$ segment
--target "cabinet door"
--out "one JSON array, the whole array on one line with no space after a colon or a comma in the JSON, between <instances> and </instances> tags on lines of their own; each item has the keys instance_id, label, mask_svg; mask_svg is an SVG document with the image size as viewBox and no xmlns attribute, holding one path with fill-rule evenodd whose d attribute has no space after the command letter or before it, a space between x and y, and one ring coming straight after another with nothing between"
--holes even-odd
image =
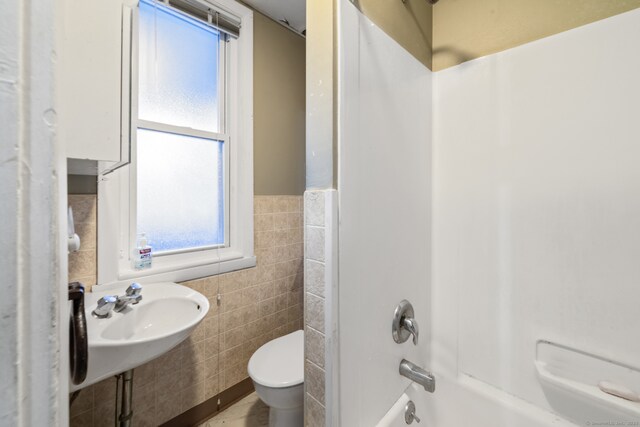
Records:
<instances>
[{"instance_id":1,"label":"cabinet door","mask_svg":"<svg viewBox=\"0 0 640 427\"><path fill-rule=\"evenodd\" d=\"M121 120L121 55L122 33L122 0L64 0L61 19L61 29L59 42L60 58L60 90L58 99L60 103L60 135L66 146L67 158L111 161L119 161L121 153L120 144Z\"/></svg>"}]
</instances>

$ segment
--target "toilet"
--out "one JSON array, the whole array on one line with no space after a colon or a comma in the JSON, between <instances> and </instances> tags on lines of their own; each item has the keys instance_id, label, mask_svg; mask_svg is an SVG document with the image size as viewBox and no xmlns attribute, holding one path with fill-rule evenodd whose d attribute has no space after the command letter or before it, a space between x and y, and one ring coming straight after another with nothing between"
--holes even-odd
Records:
<instances>
[{"instance_id":1,"label":"toilet","mask_svg":"<svg viewBox=\"0 0 640 427\"><path fill-rule=\"evenodd\" d=\"M303 427L304 370L304 332L299 330L268 342L259 348L250 358L248 366L248 372L253 382L257 394L264 403L270 407L269 420L269 427Z\"/></svg>"}]
</instances>

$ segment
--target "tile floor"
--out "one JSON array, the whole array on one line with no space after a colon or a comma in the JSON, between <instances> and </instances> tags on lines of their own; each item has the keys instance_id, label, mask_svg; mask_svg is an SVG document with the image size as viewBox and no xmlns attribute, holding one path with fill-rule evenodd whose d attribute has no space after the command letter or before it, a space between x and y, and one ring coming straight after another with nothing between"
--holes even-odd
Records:
<instances>
[{"instance_id":1,"label":"tile floor","mask_svg":"<svg viewBox=\"0 0 640 427\"><path fill-rule=\"evenodd\" d=\"M254 392L217 415L199 426L200 427L259 427L268 426L269 416L269 409L258 397Z\"/></svg>"}]
</instances>

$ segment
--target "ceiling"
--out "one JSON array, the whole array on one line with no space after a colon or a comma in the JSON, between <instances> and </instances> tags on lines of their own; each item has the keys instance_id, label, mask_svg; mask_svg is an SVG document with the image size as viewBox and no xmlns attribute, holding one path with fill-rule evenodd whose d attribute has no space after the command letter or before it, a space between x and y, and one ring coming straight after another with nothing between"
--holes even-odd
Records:
<instances>
[{"instance_id":1,"label":"ceiling","mask_svg":"<svg viewBox=\"0 0 640 427\"><path fill-rule=\"evenodd\" d=\"M302 33L306 28L306 0L241 0L245 3L260 12L277 21L283 22L285 19L295 31Z\"/></svg>"}]
</instances>

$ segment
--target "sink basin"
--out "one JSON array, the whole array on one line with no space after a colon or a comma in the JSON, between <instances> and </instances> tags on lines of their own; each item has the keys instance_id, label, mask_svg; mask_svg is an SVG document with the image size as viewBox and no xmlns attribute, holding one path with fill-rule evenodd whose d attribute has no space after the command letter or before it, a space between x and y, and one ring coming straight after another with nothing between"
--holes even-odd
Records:
<instances>
[{"instance_id":1,"label":"sink basin","mask_svg":"<svg viewBox=\"0 0 640 427\"><path fill-rule=\"evenodd\" d=\"M101 297L107 295L123 295L128 285L93 288L99 290L85 294L85 308L87 321L89 356L87 377L83 383L78 385L70 384L70 390L74 391L109 377L139 366L165 353L186 339L195 328L204 318L209 309L208 299L201 294L187 287L170 282L143 284L142 301L135 305L130 305L119 313L112 312L109 318L99 319L91 314Z\"/></svg>"}]
</instances>

